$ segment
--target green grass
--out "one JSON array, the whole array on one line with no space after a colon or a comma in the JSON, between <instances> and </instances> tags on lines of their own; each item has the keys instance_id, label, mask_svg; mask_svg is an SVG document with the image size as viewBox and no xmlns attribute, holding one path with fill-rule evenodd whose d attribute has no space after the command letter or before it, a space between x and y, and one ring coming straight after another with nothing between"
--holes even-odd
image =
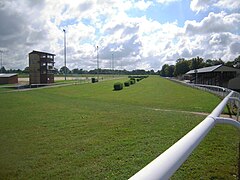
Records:
<instances>
[{"instance_id":1,"label":"green grass","mask_svg":"<svg viewBox=\"0 0 240 180\"><path fill-rule=\"evenodd\" d=\"M156 111L150 108L210 112L220 102L218 98L208 93L186 87L158 77L150 77L120 91L113 91L113 83L120 80L107 81L94 84L86 84L55 88L12 93L0 94L0 112L1 116L0 127L0 179L126 179L130 177L164 151L204 119L204 117L184 113ZM233 175L237 173L238 143L238 135L236 129L226 126L216 126L182 167L178 170L172 179L209 179L213 178L234 179ZM122 78L122 82L127 80Z\"/></svg>"}]
</instances>

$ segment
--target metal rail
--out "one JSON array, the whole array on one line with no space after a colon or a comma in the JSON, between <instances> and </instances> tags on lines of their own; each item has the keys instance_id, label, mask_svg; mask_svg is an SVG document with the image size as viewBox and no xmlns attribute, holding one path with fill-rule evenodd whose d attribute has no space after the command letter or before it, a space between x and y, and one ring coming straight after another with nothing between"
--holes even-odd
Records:
<instances>
[{"instance_id":1,"label":"metal rail","mask_svg":"<svg viewBox=\"0 0 240 180\"><path fill-rule=\"evenodd\" d=\"M219 117L229 101L236 100L238 101L238 114L239 116L240 96L236 99L236 92L231 91L221 102L212 112L209 116L207 116L204 120L188 133L177 142L168 149L145 167L129 179L132 180L155 180L159 179L163 180L168 179L172 176L177 169L182 165L192 152L199 144L213 127L215 124L220 123L230 124L240 129L240 122L237 121L230 118L223 118Z\"/></svg>"}]
</instances>

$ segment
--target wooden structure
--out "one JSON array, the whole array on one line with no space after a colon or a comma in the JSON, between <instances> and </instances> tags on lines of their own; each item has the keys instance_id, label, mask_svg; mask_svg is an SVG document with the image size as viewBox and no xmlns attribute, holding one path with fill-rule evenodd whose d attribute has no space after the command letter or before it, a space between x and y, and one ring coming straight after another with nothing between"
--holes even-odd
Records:
<instances>
[{"instance_id":1,"label":"wooden structure","mask_svg":"<svg viewBox=\"0 0 240 180\"><path fill-rule=\"evenodd\" d=\"M235 78L240 75L240 69L235 68L222 65L217 65L215 66L208 67L192 70L186 73L187 75L191 75L191 80L189 80L193 83L200 84L214 85L224 87L230 88L229 87L228 85L230 80ZM240 82L239 83L240 85Z\"/></svg>"},{"instance_id":2,"label":"wooden structure","mask_svg":"<svg viewBox=\"0 0 240 180\"><path fill-rule=\"evenodd\" d=\"M14 84L18 83L18 74L0 74L0 84Z\"/></svg>"},{"instance_id":3,"label":"wooden structure","mask_svg":"<svg viewBox=\"0 0 240 180\"><path fill-rule=\"evenodd\" d=\"M31 51L33 52L29 53L29 83L32 84L42 84L53 83L54 81L54 58L55 54L48 53L44 52L36 51Z\"/></svg>"}]
</instances>

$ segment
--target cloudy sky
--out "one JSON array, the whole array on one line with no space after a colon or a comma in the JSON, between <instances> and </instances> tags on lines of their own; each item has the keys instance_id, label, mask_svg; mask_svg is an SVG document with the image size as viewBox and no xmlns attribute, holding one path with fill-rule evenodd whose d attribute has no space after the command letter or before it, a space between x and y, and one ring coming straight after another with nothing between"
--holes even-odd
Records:
<instances>
[{"instance_id":1,"label":"cloudy sky","mask_svg":"<svg viewBox=\"0 0 240 180\"><path fill-rule=\"evenodd\" d=\"M7 68L22 69L28 66L28 53L34 50L44 51L56 54L55 60L56 62L55 66L59 68L64 65L63 50L63 28L67 33L67 66L71 69L76 68L80 68L88 70L96 68L96 46L99 46L100 68L110 68L112 55L114 53L115 65L115 69L125 69L130 70L134 69L159 70L163 64L167 63L172 64L179 58L189 58L199 56L205 58L217 59L220 58L225 61L234 60L240 53L240 0L234 0L123 0L0 0L0 49L4 51L3 56L3 65Z\"/></svg>"}]
</instances>

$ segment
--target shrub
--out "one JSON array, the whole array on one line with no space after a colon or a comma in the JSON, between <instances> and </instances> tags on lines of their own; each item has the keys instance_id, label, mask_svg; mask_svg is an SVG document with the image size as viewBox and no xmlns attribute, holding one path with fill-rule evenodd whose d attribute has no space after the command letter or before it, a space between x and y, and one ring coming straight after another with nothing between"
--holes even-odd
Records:
<instances>
[{"instance_id":1,"label":"shrub","mask_svg":"<svg viewBox=\"0 0 240 180\"><path fill-rule=\"evenodd\" d=\"M127 77L131 79L132 78L138 78L143 79L148 77L150 76L145 75L141 75L139 76L129 76Z\"/></svg>"},{"instance_id":2,"label":"shrub","mask_svg":"<svg viewBox=\"0 0 240 180\"><path fill-rule=\"evenodd\" d=\"M135 84L135 80L131 79L130 82L131 86L133 84Z\"/></svg>"},{"instance_id":3,"label":"shrub","mask_svg":"<svg viewBox=\"0 0 240 180\"><path fill-rule=\"evenodd\" d=\"M123 83L118 82L114 84L114 90L119 90L123 89Z\"/></svg>"},{"instance_id":4,"label":"shrub","mask_svg":"<svg viewBox=\"0 0 240 180\"><path fill-rule=\"evenodd\" d=\"M138 82L142 79L138 78L137 81Z\"/></svg>"},{"instance_id":5,"label":"shrub","mask_svg":"<svg viewBox=\"0 0 240 180\"><path fill-rule=\"evenodd\" d=\"M131 78L130 81L133 80L135 84L136 81L135 78Z\"/></svg>"},{"instance_id":6,"label":"shrub","mask_svg":"<svg viewBox=\"0 0 240 180\"><path fill-rule=\"evenodd\" d=\"M94 83L98 82L98 79L94 78L91 78L92 83Z\"/></svg>"},{"instance_id":7,"label":"shrub","mask_svg":"<svg viewBox=\"0 0 240 180\"><path fill-rule=\"evenodd\" d=\"M124 86L126 87L130 86L130 81L126 81L125 83L124 81Z\"/></svg>"}]
</instances>

